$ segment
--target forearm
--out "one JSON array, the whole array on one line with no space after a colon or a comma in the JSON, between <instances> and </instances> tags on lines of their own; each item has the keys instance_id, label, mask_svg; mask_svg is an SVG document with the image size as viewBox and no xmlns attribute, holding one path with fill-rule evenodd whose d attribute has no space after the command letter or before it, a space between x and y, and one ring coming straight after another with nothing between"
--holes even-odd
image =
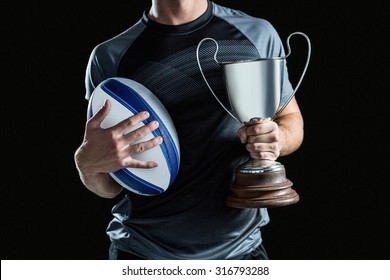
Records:
<instances>
[{"instance_id":1,"label":"forearm","mask_svg":"<svg viewBox=\"0 0 390 280\"><path fill-rule=\"evenodd\" d=\"M302 116L299 112L295 112L287 114L278 117L275 121L279 127L279 140L280 156L284 156L290 154L298 149L301 145L303 141L304 135L304 124Z\"/></svg>"},{"instance_id":2,"label":"forearm","mask_svg":"<svg viewBox=\"0 0 390 280\"><path fill-rule=\"evenodd\" d=\"M118 183L113 180L109 174L99 173L100 174L95 174L93 178L85 176L81 173L78 174L80 174L80 178L83 183L86 187L88 189L92 192L101 197L106 198L113 198L120 194L123 189Z\"/></svg>"}]
</instances>

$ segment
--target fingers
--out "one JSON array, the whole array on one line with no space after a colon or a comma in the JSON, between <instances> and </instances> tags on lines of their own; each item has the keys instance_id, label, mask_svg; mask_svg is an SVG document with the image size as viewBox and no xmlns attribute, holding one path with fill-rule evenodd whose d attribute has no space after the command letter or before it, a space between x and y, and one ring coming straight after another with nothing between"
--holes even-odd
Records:
<instances>
[{"instance_id":1,"label":"fingers","mask_svg":"<svg viewBox=\"0 0 390 280\"><path fill-rule=\"evenodd\" d=\"M254 137L262 135L274 134L272 133L278 130L278 126L275 122L269 121L265 122L257 122L247 127L246 131L247 137Z\"/></svg>"},{"instance_id":2,"label":"fingers","mask_svg":"<svg viewBox=\"0 0 390 280\"><path fill-rule=\"evenodd\" d=\"M242 144L247 143L278 141L277 136L278 138L278 125L274 122L268 118L264 119L251 123L249 123L242 127L238 131L238 135Z\"/></svg>"},{"instance_id":3,"label":"fingers","mask_svg":"<svg viewBox=\"0 0 390 280\"><path fill-rule=\"evenodd\" d=\"M265 124L255 125L248 127L247 132L247 143L267 143L278 142L279 140L279 129L277 124L273 122L270 122Z\"/></svg>"},{"instance_id":4,"label":"fingers","mask_svg":"<svg viewBox=\"0 0 390 280\"><path fill-rule=\"evenodd\" d=\"M135 143L141 140L146 136L152 132L159 127L159 123L157 121L153 121L144 125L143 126L141 122L141 126L135 129L131 132L129 133L125 132L123 135L124 140L131 145L133 143Z\"/></svg>"},{"instance_id":5,"label":"fingers","mask_svg":"<svg viewBox=\"0 0 390 280\"><path fill-rule=\"evenodd\" d=\"M125 155L121 160L120 162L121 168L127 168L125 167L136 168L150 168L157 167L158 163L157 162L152 160L148 161L144 161L138 160L133 157L133 155L142 153L159 145L163 142L162 136L158 136L158 137L150 139L150 140L142 142L135 144L129 144L127 147Z\"/></svg>"},{"instance_id":6,"label":"fingers","mask_svg":"<svg viewBox=\"0 0 390 280\"><path fill-rule=\"evenodd\" d=\"M246 148L252 158L259 159L275 160L279 157L280 153L279 150L279 146L277 142L273 143L262 143L248 144L247 143Z\"/></svg>"},{"instance_id":7,"label":"fingers","mask_svg":"<svg viewBox=\"0 0 390 280\"><path fill-rule=\"evenodd\" d=\"M149 118L149 113L145 111L136 114L124 120L109 128L102 128L101 124L110 111L111 107L109 100L106 100L101 108L97 111L95 115L88 120L85 141L91 148L91 153L95 158L94 162L99 163L99 166L104 166L103 170L107 172L111 172L111 170L116 170L127 167L151 168L155 167L159 164L151 159L148 161L142 161L133 158L133 154L138 154L157 146L161 144L163 140L161 136L154 137L150 133L159 127L158 121L153 121L149 122L144 125L144 121Z\"/></svg>"},{"instance_id":8,"label":"fingers","mask_svg":"<svg viewBox=\"0 0 390 280\"><path fill-rule=\"evenodd\" d=\"M150 139L150 140L136 144L130 144L128 148L129 150L130 155L137 154L139 154L145 151L153 148L161 144L163 140L161 136L158 136L158 137Z\"/></svg>"},{"instance_id":9,"label":"fingers","mask_svg":"<svg viewBox=\"0 0 390 280\"><path fill-rule=\"evenodd\" d=\"M275 160L279 157L280 153L279 144L279 128L277 124L269 119L263 119L255 122L249 123L239 129L238 134L240 138L241 143L246 144L246 149L249 153L252 158L259 159Z\"/></svg>"},{"instance_id":10,"label":"fingers","mask_svg":"<svg viewBox=\"0 0 390 280\"><path fill-rule=\"evenodd\" d=\"M145 111L146 112L141 112L117 124L115 128L120 134L121 142L125 144L125 148L123 151L125 156L123 157L122 162L123 167L142 168L152 168L158 166L158 163L152 160L150 161L143 161L134 159L133 155L142 153L159 145L164 141L161 136L145 138L147 136L160 126L157 121L152 121L145 124L142 122L149 118L149 113Z\"/></svg>"},{"instance_id":11,"label":"fingers","mask_svg":"<svg viewBox=\"0 0 390 280\"><path fill-rule=\"evenodd\" d=\"M146 141L135 144L129 144L127 150L127 157L123 158L122 162L122 166L124 167L139 168L150 168L157 167L158 163L157 162L152 160L148 161L143 161L135 159L134 159L133 155L142 153L159 145L163 142L163 137L159 136Z\"/></svg>"},{"instance_id":12,"label":"fingers","mask_svg":"<svg viewBox=\"0 0 390 280\"><path fill-rule=\"evenodd\" d=\"M149 114L147 111L143 111L136 114L120 122L116 125L115 125L114 129L117 130L123 134L125 134L128 130L133 128L137 126L138 127L142 126L142 122L149 118Z\"/></svg>"},{"instance_id":13,"label":"fingers","mask_svg":"<svg viewBox=\"0 0 390 280\"><path fill-rule=\"evenodd\" d=\"M153 168L158 166L158 163L155 161L145 161L137 160L133 158L128 158L123 161L123 167L140 168L144 168L148 169Z\"/></svg>"}]
</instances>

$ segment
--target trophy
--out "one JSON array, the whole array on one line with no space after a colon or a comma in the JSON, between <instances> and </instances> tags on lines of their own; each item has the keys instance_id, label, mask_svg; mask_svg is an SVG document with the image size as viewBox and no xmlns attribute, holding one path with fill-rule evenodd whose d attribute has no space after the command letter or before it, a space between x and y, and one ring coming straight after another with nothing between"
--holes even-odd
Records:
<instances>
[{"instance_id":1,"label":"trophy","mask_svg":"<svg viewBox=\"0 0 390 280\"><path fill-rule=\"evenodd\" d=\"M197 48L197 62L203 78L212 94L228 114L241 123L249 126L259 121L267 119L273 120L281 113L291 100L300 85L308 67L311 51L311 45L308 36L301 32L294 32L288 36L287 41L288 54L283 57L262 58L255 60L248 60L221 62L217 61L218 43L212 38L205 38L200 41ZM298 193L291 187L293 183L286 176L285 166L276 161L252 159L238 166L235 171L235 180L230 189L230 193L225 202L227 206L237 208L263 208L280 207L297 203L300 199ZM295 88L285 103L281 104L282 77L281 76L286 58L291 54L290 39L295 34L301 35L306 38L308 46L308 53L303 72ZM214 59L222 69L225 82L226 92L233 112L229 111L218 98L210 86L203 72L199 57L199 50L202 43L207 40L212 40L216 45Z\"/></svg>"}]
</instances>

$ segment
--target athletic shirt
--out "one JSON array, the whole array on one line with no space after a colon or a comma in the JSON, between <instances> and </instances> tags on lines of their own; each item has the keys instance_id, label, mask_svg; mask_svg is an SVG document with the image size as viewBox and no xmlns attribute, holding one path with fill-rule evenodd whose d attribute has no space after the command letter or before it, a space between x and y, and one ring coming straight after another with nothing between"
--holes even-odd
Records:
<instances>
[{"instance_id":1,"label":"athletic shirt","mask_svg":"<svg viewBox=\"0 0 390 280\"><path fill-rule=\"evenodd\" d=\"M108 224L107 235L118 249L149 259L243 259L262 243L261 228L269 222L268 209L260 208L239 209L226 206L224 201L234 180L234 173L237 166L249 159L249 154L239 140L237 133L242 124L226 112L210 91L201 74L197 59L197 46L203 38L212 38L218 42L217 58L219 62L245 60L284 56L284 49L278 34L268 21L250 16L240 11L221 6L209 1L207 11L194 21L181 25L163 25L148 19L146 10L141 19L128 29L116 36L96 46L91 53L86 72L86 97L87 101L96 86L108 77L125 77L141 83L157 96L169 112L179 136L181 156L179 174L167 191L156 196L143 196L128 191L120 202L112 208L113 219ZM221 68L214 59L216 44L211 40L206 40L199 47L199 61L210 86L226 108L231 109L225 90ZM291 95L292 89L287 73L287 67L283 67L282 104Z\"/></svg>"}]
</instances>

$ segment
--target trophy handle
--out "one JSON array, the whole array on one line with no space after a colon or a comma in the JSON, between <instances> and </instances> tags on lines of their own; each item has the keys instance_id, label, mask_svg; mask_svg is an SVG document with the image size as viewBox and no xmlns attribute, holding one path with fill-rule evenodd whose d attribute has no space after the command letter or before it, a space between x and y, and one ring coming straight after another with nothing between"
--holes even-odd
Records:
<instances>
[{"instance_id":1,"label":"trophy handle","mask_svg":"<svg viewBox=\"0 0 390 280\"><path fill-rule=\"evenodd\" d=\"M307 70L310 59L311 53L311 43L309 37L305 34L301 32L295 32L291 34L290 34L287 39L287 43L288 53L284 58L285 60L291 54L290 39L293 35L302 35L306 39L308 46L308 50L307 57L304 69L298 82L293 92L285 104L277 111L272 119L273 120L282 112L289 103L295 94L301 83Z\"/></svg>"},{"instance_id":2,"label":"trophy handle","mask_svg":"<svg viewBox=\"0 0 390 280\"><path fill-rule=\"evenodd\" d=\"M208 82L203 72L200 61L199 55L199 51L201 44L205 41L210 40L214 42L216 46L216 50L214 54L214 59L219 66L220 64L216 57L218 52L219 46L216 40L212 38L203 38L198 44L196 52L198 66L200 70L202 76L207 86L215 98L218 102L223 108L226 112L236 120L241 123L242 123L239 119L234 116L223 104L216 95L211 87Z\"/></svg>"}]
</instances>

